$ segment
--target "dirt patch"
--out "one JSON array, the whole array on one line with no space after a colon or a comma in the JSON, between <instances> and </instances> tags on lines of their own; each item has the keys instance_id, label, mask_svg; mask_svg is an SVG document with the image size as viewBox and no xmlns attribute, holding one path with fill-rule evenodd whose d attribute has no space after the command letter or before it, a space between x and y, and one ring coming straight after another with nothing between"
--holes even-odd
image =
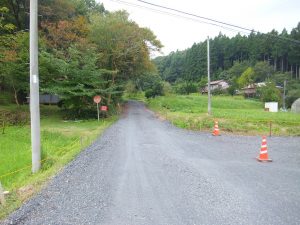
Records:
<instances>
[{"instance_id":1,"label":"dirt patch","mask_svg":"<svg viewBox=\"0 0 300 225\"><path fill-rule=\"evenodd\" d=\"M20 200L23 201L24 201L32 196L36 191L34 186L33 185L30 185L22 187L21 188L17 190L17 194Z\"/></svg>"}]
</instances>

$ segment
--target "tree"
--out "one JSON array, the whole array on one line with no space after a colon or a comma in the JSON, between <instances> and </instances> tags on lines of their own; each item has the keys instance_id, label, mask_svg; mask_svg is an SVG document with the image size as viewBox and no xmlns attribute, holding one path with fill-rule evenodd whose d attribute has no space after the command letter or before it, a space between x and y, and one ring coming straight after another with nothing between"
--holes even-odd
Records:
<instances>
[{"instance_id":1,"label":"tree","mask_svg":"<svg viewBox=\"0 0 300 225\"><path fill-rule=\"evenodd\" d=\"M53 48L63 50L65 50L73 44L77 43L78 42L85 42L85 39L89 31L88 28L87 18L80 16L71 20L61 20L57 22L54 23L50 22L45 22L41 23L41 26L44 32L48 43L47 44Z\"/></svg>"},{"instance_id":2,"label":"tree","mask_svg":"<svg viewBox=\"0 0 300 225\"><path fill-rule=\"evenodd\" d=\"M136 23L129 20L128 17L128 13L124 11L119 11L105 15L94 15L92 18L92 22L90 28L89 40L97 46L97 51L99 51L101 55L99 58L98 63L101 67L114 71L108 81L112 89L116 85L118 85L125 80L132 78L145 71L153 71L154 67L149 57L150 51L158 51L162 47L161 43L157 40L155 35L148 29L139 27ZM111 95L108 95L108 103L110 103Z\"/></svg>"},{"instance_id":3,"label":"tree","mask_svg":"<svg viewBox=\"0 0 300 225\"><path fill-rule=\"evenodd\" d=\"M242 74L238 79L237 82L239 86L240 87L244 87L250 84L254 83L254 78L255 74L253 69L252 67L248 67Z\"/></svg>"},{"instance_id":4,"label":"tree","mask_svg":"<svg viewBox=\"0 0 300 225\"><path fill-rule=\"evenodd\" d=\"M161 77L154 73L149 73L151 74L146 74L143 77L142 85L140 84L142 86L144 87L141 89L145 91L145 97L148 98L153 98L157 96L160 96L164 94L163 90L164 86L164 82L163 84ZM141 83L141 80L140 81Z\"/></svg>"},{"instance_id":5,"label":"tree","mask_svg":"<svg viewBox=\"0 0 300 225\"><path fill-rule=\"evenodd\" d=\"M6 86L6 88L13 92L15 103L19 106L19 97L24 100L27 94L25 94L28 90L28 80L29 76L28 75L29 67L28 63L29 59L29 38L28 33L22 32L17 33L17 34L6 39L3 49L2 57L0 58L0 62L1 68L0 75L2 78L2 86Z\"/></svg>"},{"instance_id":6,"label":"tree","mask_svg":"<svg viewBox=\"0 0 300 225\"><path fill-rule=\"evenodd\" d=\"M48 83L48 87L43 88L44 92L55 94L59 96L62 101L63 108L69 112L69 116L73 116L76 118L89 116L92 109L92 96L99 95L103 96L103 102L107 102L107 98L104 97L113 92L117 91L107 86L106 76L109 76L112 71L102 69L97 66L97 58L96 49L91 46L86 46L74 45L68 49L68 53L69 57L68 61L63 62L57 59L55 61L60 64L59 72L61 76L52 78L51 82Z\"/></svg>"},{"instance_id":7,"label":"tree","mask_svg":"<svg viewBox=\"0 0 300 225\"><path fill-rule=\"evenodd\" d=\"M0 7L7 8L9 12L6 17L5 20L6 22L14 25L18 31L24 31L24 30L29 28L29 14L28 16L29 8L29 0L19 0L15 1L11 0L0 0Z\"/></svg>"},{"instance_id":8,"label":"tree","mask_svg":"<svg viewBox=\"0 0 300 225\"><path fill-rule=\"evenodd\" d=\"M266 62L260 61L261 62L257 62L253 68L254 72L254 81L257 82L262 82L267 79L270 79L274 72L272 67Z\"/></svg>"}]
</instances>

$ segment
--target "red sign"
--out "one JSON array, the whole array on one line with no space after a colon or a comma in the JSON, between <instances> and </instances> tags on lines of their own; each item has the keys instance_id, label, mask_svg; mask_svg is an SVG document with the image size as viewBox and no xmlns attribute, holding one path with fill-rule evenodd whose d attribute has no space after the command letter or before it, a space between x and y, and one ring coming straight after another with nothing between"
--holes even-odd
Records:
<instances>
[{"instance_id":1,"label":"red sign","mask_svg":"<svg viewBox=\"0 0 300 225\"><path fill-rule=\"evenodd\" d=\"M100 109L102 111L107 111L108 109L108 107L106 106L101 106Z\"/></svg>"},{"instance_id":2,"label":"red sign","mask_svg":"<svg viewBox=\"0 0 300 225\"><path fill-rule=\"evenodd\" d=\"M99 103L101 102L101 96L97 95L98 96L94 96L93 101L94 99L94 102L98 104Z\"/></svg>"}]
</instances>

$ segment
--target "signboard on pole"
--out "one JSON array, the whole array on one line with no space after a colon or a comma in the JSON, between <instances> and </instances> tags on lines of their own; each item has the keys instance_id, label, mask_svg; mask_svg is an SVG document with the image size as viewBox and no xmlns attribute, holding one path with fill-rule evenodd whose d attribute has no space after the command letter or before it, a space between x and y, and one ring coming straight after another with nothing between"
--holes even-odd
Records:
<instances>
[{"instance_id":1,"label":"signboard on pole","mask_svg":"<svg viewBox=\"0 0 300 225\"><path fill-rule=\"evenodd\" d=\"M101 101L101 96L97 95L95 96L94 96L93 100L97 105L97 112L98 122L99 120L99 104Z\"/></svg>"},{"instance_id":2,"label":"signboard on pole","mask_svg":"<svg viewBox=\"0 0 300 225\"><path fill-rule=\"evenodd\" d=\"M100 110L103 111L107 111L108 109L108 107L106 106L101 106Z\"/></svg>"},{"instance_id":3,"label":"signboard on pole","mask_svg":"<svg viewBox=\"0 0 300 225\"><path fill-rule=\"evenodd\" d=\"M97 95L96 96L95 95L93 99L95 103L99 104L101 101L101 96Z\"/></svg>"}]
</instances>

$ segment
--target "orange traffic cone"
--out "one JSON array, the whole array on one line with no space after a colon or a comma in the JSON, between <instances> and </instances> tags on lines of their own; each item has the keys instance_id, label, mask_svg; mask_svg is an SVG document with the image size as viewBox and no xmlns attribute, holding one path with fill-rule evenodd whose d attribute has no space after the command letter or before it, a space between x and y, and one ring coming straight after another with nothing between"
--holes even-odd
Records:
<instances>
[{"instance_id":1,"label":"orange traffic cone","mask_svg":"<svg viewBox=\"0 0 300 225\"><path fill-rule=\"evenodd\" d=\"M212 134L212 135L217 136L221 135L220 134L219 132L218 121L215 121L214 130Z\"/></svg>"},{"instance_id":2,"label":"orange traffic cone","mask_svg":"<svg viewBox=\"0 0 300 225\"><path fill-rule=\"evenodd\" d=\"M262 142L261 146L260 155L257 157L255 158L260 162L273 162L271 161L273 160L268 158L267 145L266 136L263 136L262 138Z\"/></svg>"}]
</instances>

